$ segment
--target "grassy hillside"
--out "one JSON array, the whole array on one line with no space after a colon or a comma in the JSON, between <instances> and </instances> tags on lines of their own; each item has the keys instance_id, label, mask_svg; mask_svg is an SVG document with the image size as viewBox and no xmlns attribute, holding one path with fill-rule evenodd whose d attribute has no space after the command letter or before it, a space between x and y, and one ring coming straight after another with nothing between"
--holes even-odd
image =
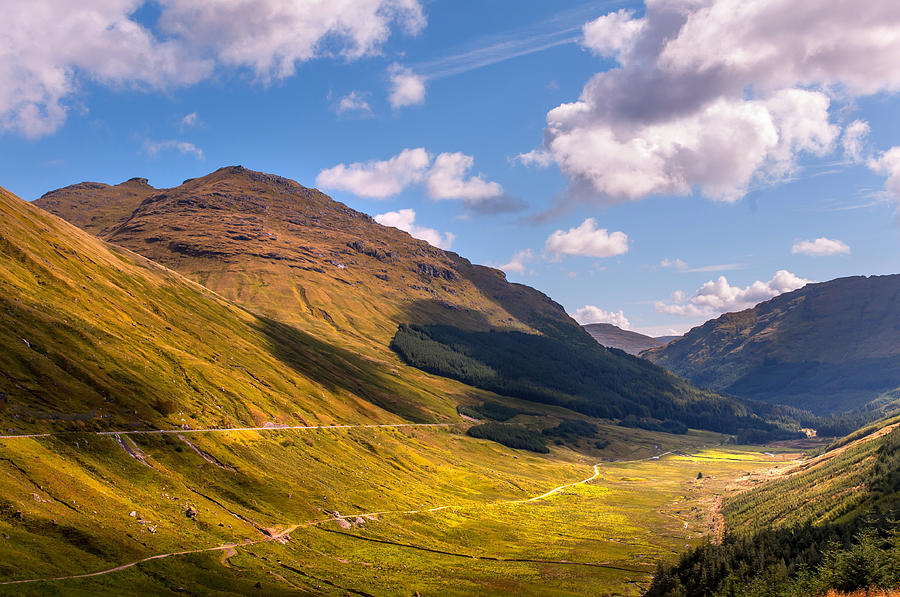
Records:
<instances>
[{"instance_id":1,"label":"grassy hillside","mask_svg":"<svg viewBox=\"0 0 900 597\"><path fill-rule=\"evenodd\" d=\"M888 421L834 444L827 452L792 467L785 473L757 487L726 499L722 510L727 533L721 544L706 544L682 555L676 564L660 567L649 595L820 595L829 589L849 591L874 587L886 589L900 588L900 539L895 525L900 511L900 429L896 421Z\"/></svg>"},{"instance_id":2,"label":"grassy hillside","mask_svg":"<svg viewBox=\"0 0 900 597\"><path fill-rule=\"evenodd\" d=\"M83 226L91 209L121 217L118 224L103 229L102 237L176 270L268 320L299 328L326 344L366 357L381 371L395 371L398 379L427 380L416 368L487 390L525 399L569 407L591 416L675 417L692 426L732 432L747 428L772 429L742 403L699 391L661 369L598 345L559 305L531 287L508 283L501 271L472 264L454 253L443 251L394 228L385 227L318 192L288 179L230 166L172 189L151 192L134 210L134 195L105 185L100 193L86 183L50 193L36 203ZM462 361L477 374L464 374L458 366ZM408 331L429 329L428 340ZM437 362L429 356L441 345Z\"/></svg>"},{"instance_id":3,"label":"grassy hillside","mask_svg":"<svg viewBox=\"0 0 900 597\"><path fill-rule=\"evenodd\" d=\"M864 407L874 401L879 408L895 403L897 389L900 385L900 323L900 275L844 278L807 286L767 301L745 311L726 314L692 330L684 336L664 346L646 351L643 356L704 387L739 396L796 406L821 414L838 413Z\"/></svg>"},{"instance_id":4,"label":"grassy hillside","mask_svg":"<svg viewBox=\"0 0 900 597\"><path fill-rule=\"evenodd\" d=\"M219 426L367 421L431 420L454 412L451 396L474 392L421 374L400 378L380 362L331 346L300 330L247 312L174 272L123 249L103 243L68 224L2 191L0 195L0 283L0 392L3 429L22 431L50 428L97 428L131 424L141 426Z\"/></svg>"}]
</instances>

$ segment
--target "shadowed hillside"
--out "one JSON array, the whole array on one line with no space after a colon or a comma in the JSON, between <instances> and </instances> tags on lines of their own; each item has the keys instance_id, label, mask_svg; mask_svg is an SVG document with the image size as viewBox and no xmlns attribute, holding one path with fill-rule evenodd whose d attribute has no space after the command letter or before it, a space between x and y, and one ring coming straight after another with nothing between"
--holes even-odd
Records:
<instances>
[{"instance_id":1,"label":"shadowed hillside","mask_svg":"<svg viewBox=\"0 0 900 597\"><path fill-rule=\"evenodd\" d=\"M843 278L815 284L782 295L744 311L726 314L692 330L684 336L664 346L646 351L642 356L679 374L702 386L740 396L801 407L823 414L855 409L877 399L881 402L896 401L900 377L900 275Z\"/></svg>"}]
</instances>

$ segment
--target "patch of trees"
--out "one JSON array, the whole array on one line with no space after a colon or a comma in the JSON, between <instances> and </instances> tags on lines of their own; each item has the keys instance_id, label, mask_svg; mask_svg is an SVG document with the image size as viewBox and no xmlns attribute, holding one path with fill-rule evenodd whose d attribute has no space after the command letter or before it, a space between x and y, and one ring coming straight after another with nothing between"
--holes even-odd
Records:
<instances>
[{"instance_id":1,"label":"patch of trees","mask_svg":"<svg viewBox=\"0 0 900 597\"><path fill-rule=\"evenodd\" d=\"M527 412L495 402L486 401L477 406L461 405L457 406L457 412L462 415L477 419L486 419L503 422L508 420L519 414L531 414Z\"/></svg>"},{"instance_id":2,"label":"patch of trees","mask_svg":"<svg viewBox=\"0 0 900 597\"><path fill-rule=\"evenodd\" d=\"M487 439L501 444L511 448L527 450L539 453L547 453L549 452L542 434L518 425L493 422L488 422L470 427L467 432L469 436L480 439Z\"/></svg>"},{"instance_id":3,"label":"patch of trees","mask_svg":"<svg viewBox=\"0 0 900 597\"><path fill-rule=\"evenodd\" d=\"M660 565L646 597L748 597L762 595L770 597L792 597L800 595L823 595L830 589L845 591L873 588L893 589L900 585L900 535L889 521L882 519L862 527L856 524L823 527L811 526L763 532L748 536L728 536L720 546L706 543L687 552L673 565Z\"/></svg>"},{"instance_id":4,"label":"patch of trees","mask_svg":"<svg viewBox=\"0 0 900 597\"><path fill-rule=\"evenodd\" d=\"M564 420L554 427L545 429L541 432L546 436L559 437L595 437L597 433L598 429L596 425L587 421L574 420Z\"/></svg>"},{"instance_id":5,"label":"patch of trees","mask_svg":"<svg viewBox=\"0 0 900 597\"><path fill-rule=\"evenodd\" d=\"M689 428L683 423L676 420L668 419L660 421L643 418L638 418L632 415L630 415L619 422L620 426L635 428L639 428L647 430L675 434L686 434Z\"/></svg>"},{"instance_id":6,"label":"patch of trees","mask_svg":"<svg viewBox=\"0 0 900 597\"><path fill-rule=\"evenodd\" d=\"M686 426L734 434L743 429L761 429L776 433L784 428L764 420L742 403L694 387L653 364L615 349L606 349L595 342L581 343L569 338L510 331L471 331L443 325L423 326L401 324L391 343L391 348L407 363L427 372L451 378L500 394L534 402L559 405L592 417L622 419L632 414L635 418L678 421Z\"/></svg>"}]
</instances>

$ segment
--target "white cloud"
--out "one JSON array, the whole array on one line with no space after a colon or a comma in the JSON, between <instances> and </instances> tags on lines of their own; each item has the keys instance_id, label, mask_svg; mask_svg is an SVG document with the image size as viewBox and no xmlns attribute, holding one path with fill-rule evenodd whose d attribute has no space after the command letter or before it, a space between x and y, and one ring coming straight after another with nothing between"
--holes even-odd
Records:
<instances>
[{"instance_id":1,"label":"white cloud","mask_svg":"<svg viewBox=\"0 0 900 597\"><path fill-rule=\"evenodd\" d=\"M198 125L199 123L198 116L197 112L193 112L183 117L180 124L181 128L190 128Z\"/></svg>"},{"instance_id":2,"label":"white cloud","mask_svg":"<svg viewBox=\"0 0 900 597\"><path fill-rule=\"evenodd\" d=\"M622 329L630 329L631 325L629 321L622 310L616 311L606 311L590 304L576 310L573 317L577 322L583 325L591 323L608 323L616 326Z\"/></svg>"},{"instance_id":3,"label":"white cloud","mask_svg":"<svg viewBox=\"0 0 900 597\"><path fill-rule=\"evenodd\" d=\"M395 227L408 233L414 237L427 242L436 247L447 250L450 249L455 238L454 234L448 232L443 234L434 229L415 225L416 212L412 209L401 209L401 210L379 214L374 217L375 221L385 226Z\"/></svg>"},{"instance_id":4,"label":"white cloud","mask_svg":"<svg viewBox=\"0 0 900 597\"><path fill-rule=\"evenodd\" d=\"M642 19L635 19L633 11L622 9L618 11L602 16L584 25L582 45L598 55L608 57L616 57L631 50L634 43L644 28L646 21Z\"/></svg>"},{"instance_id":5,"label":"white cloud","mask_svg":"<svg viewBox=\"0 0 900 597\"><path fill-rule=\"evenodd\" d=\"M156 142L145 142L144 149L148 156L153 157L157 156L161 151L174 150L186 155L191 155L200 160L204 159L204 154L202 150L192 143L179 140L167 140Z\"/></svg>"},{"instance_id":6,"label":"white cloud","mask_svg":"<svg viewBox=\"0 0 900 597\"><path fill-rule=\"evenodd\" d=\"M339 55L347 59L355 59L376 53L389 36L391 24L396 22L409 33L419 33L426 23L419 3L415 0L359 0L354 2L317 0L302 2L286 2L279 0L161 0L162 12L159 22L165 32L177 36L196 51L213 50L220 62L228 66L250 67L263 79L289 77L295 73L297 65L323 55Z\"/></svg>"},{"instance_id":7,"label":"white cloud","mask_svg":"<svg viewBox=\"0 0 900 597\"><path fill-rule=\"evenodd\" d=\"M144 89L166 89L195 83L211 75L216 67L251 68L262 81L294 75L297 64L322 56L338 55L350 60L376 53L389 36L393 24L414 35L426 24L419 0L361 0L354 2L286 2L276 0L159 0L158 37L131 18L137 9L146 3L141 0L9 0L3 4L4 27L0 53L0 129L37 137L51 133L64 123L69 103L82 82L90 80L111 86L126 86Z\"/></svg>"},{"instance_id":8,"label":"white cloud","mask_svg":"<svg viewBox=\"0 0 900 597\"><path fill-rule=\"evenodd\" d=\"M886 0L867 2L864 10L845 0L822 0L812 3L798 3L793 0L647 0L645 16L636 20L626 10L610 14L586 25L584 45L603 55L614 56L621 66L597 74L587 83L578 101L561 105L548 113L543 147L570 180L577 195L607 201L635 200L654 194L686 195L697 192L714 199L733 201L743 196L751 185L773 183L792 177L801 154L823 155L832 151L840 129L828 119L833 98L842 101L879 92L900 90L900 71L896 67L896 56L900 54L900 3ZM860 131L858 124L847 137L851 154Z\"/></svg>"},{"instance_id":9,"label":"white cloud","mask_svg":"<svg viewBox=\"0 0 900 597\"><path fill-rule=\"evenodd\" d=\"M672 303L658 301L655 306L657 311L668 314L691 317L714 317L726 312L738 311L752 307L760 302L802 287L811 281L799 277L785 270L779 270L769 282L756 281L744 288L730 285L725 276L707 282L700 287L692 297L686 299L684 293L679 291L673 294Z\"/></svg>"},{"instance_id":10,"label":"white cloud","mask_svg":"<svg viewBox=\"0 0 900 597\"><path fill-rule=\"evenodd\" d=\"M417 75L410 69L395 63L389 69L389 74L391 89L388 99L392 107L396 108L414 105L420 105L424 103L425 99L426 91L423 77Z\"/></svg>"},{"instance_id":11,"label":"white cloud","mask_svg":"<svg viewBox=\"0 0 900 597\"><path fill-rule=\"evenodd\" d=\"M339 99L334 105L333 109L339 115L355 114L357 116L369 116L373 113L371 107L366 98L367 94L354 90Z\"/></svg>"},{"instance_id":12,"label":"white cloud","mask_svg":"<svg viewBox=\"0 0 900 597\"><path fill-rule=\"evenodd\" d=\"M841 254L850 254L850 247L842 241L821 237L812 241L806 240L800 241L794 244L791 250L792 254L801 254L811 256L827 256Z\"/></svg>"},{"instance_id":13,"label":"white cloud","mask_svg":"<svg viewBox=\"0 0 900 597\"><path fill-rule=\"evenodd\" d=\"M708 272L715 272L736 270L744 268L748 265L745 263L724 263L722 264L714 264L685 269L684 271L689 273Z\"/></svg>"},{"instance_id":14,"label":"white cloud","mask_svg":"<svg viewBox=\"0 0 900 597\"><path fill-rule=\"evenodd\" d=\"M398 194L412 185L424 183L428 196L433 200L460 199L478 211L491 213L487 200L496 200L505 203L502 186L496 182L487 181L482 174L470 176L469 171L474 167L474 157L459 152L438 154L434 159L424 148L405 149L399 154L387 160L341 164L321 172L316 179L317 187L348 191L362 197L383 198Z\"/></svg>"},{"instance_id":15,"label":"white cloud","mask_svg":"<svg viewBox=\"0 0 900 597\"><path fill-rule=\"evenodd\" d=\"M512 273L516 273L523 276L525 272L525 264L534 259L534 252L530 249L525 249L516 252L508 263L499 266L499 268L508 274Z\"/></svg>"},{"instance_id":16,"label":"white cloud","mask_svg":"<svg viewBox=\"0 0 900 597\"><path fill-rule=\"evenodd\" d=\"M426 177L426 184L429 196L434 199L462 199L475 202L500 196L504 191L499 183L486 181L482 175L466 177L474 165L474 157L457 152L455 153L441 153L435 159L433 164Z\"/></svg>"},{"instance_id":17,"label":"white cloud","mask_svg":"<svg viewBox=\"0 0 900 597\"><path fill-rule=\"evenodd\" d=\"M660 262L660 266L664 268L673 268L679 271L684 271L688 269L688 264L682 260L678 258L673 260L666 258Z\"/></svg>"},{"instance_id":18,"label":"white cloud","mask_svg":"<svg viewBox=\"0 0 900 597\"><path fill-rule=\"evenodd\" d=\"M592 218L586 218L579 227L572 228L567 231L557 230L549 236L546 242L546 250L552 254L578 255L601 258L623 254L628 251L628 238L625 233L618 231L609 233L607 229L596 229L596 221Z\"/></svg>"},{"instance_id":19,"label":"white cloud","mask_svg":"<svg viewBox=\"0 0 900 597\"><path fill-rule=\"evenodd\" d=\"M412 184L422 181L432 159L424 148L407 149L385 161L371 161L363 163L341 164L320 172L316 179L316 185L321 188L347 191L361 197L382 199L397 194Z\"/></svg>"},{"instance_id":20,"label":"white cloud","mask_svg":"<svg viewBox=\"0 0 900 597\"><path fill-rule=\"evenodd\" d=\"M859 162L864 161L863 155L866 138L870 132L870 127L867 122L860 120L855 120L845 128L842 138L842 147L845 158L853 162Z\"/></svg>"},{"instance_id":21,"label":"white cloud","mask_svg":"<svg viewBox=\"0 0 900 597\"><path fill-rule=\"evenodd\" d=\"M895 146L877 156L870 159L867 164L870 169L877 173L887 175L887 179L885 183L885 190L896 200L900 200L900 146Z\"/></svg>"},{"instance_id":22,"label":"white cloud","mask_svg":"<svg viewBox=\"0 0 900 597\"><path fill-rule=\"evenodd\" d=\"M526 166L535 166L541 168L545 168L549 166L553 163L553 156L544 150L535 149L528 152L519 154L512 159L513 161L517 161Z\"/></svg>"}]
</instances>

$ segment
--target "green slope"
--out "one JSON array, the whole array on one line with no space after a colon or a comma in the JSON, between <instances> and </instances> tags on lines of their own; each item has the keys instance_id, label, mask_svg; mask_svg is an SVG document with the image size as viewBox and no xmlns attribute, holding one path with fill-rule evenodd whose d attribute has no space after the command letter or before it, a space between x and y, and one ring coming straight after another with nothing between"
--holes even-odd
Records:
<instances>
[{"instance_id":1,"label":"green slope","mask_svg":"<svg viewBox=\"0 0 900 597\"><path fill-rule=\"evenodd\" d=\"M399 421L399 416L430 421L440 412L452 413L453 404L447 398L455 389L424 381L399 379L379 363L325 343L297 329L249 313L178 274L123 249L103 243L68 224L2 191L0 195L0 283L0 391L3 428L24 431L47 428L97 428L130 424L154 427L260 425L264 423L303 424L337 421Z\"/></svg>"},{"instance_id":2,"label":"green slope","mask_svg":"<svg viewBox=\"0 0 900 597\"><path fill-rule=\"evenodd\" d=\"M748 491L727 498L722 510L727 532L721 545L706 544L683 554L676 564L661 566L648 595L768 595L775 596L823 595L828 588L847 591L878 587L885 589L900 588L900 536L896 535L900 503L900 421L893 419L868 428L834 444L828 451L793 467L788 473Z\"/></svg>"}]
</instances>

